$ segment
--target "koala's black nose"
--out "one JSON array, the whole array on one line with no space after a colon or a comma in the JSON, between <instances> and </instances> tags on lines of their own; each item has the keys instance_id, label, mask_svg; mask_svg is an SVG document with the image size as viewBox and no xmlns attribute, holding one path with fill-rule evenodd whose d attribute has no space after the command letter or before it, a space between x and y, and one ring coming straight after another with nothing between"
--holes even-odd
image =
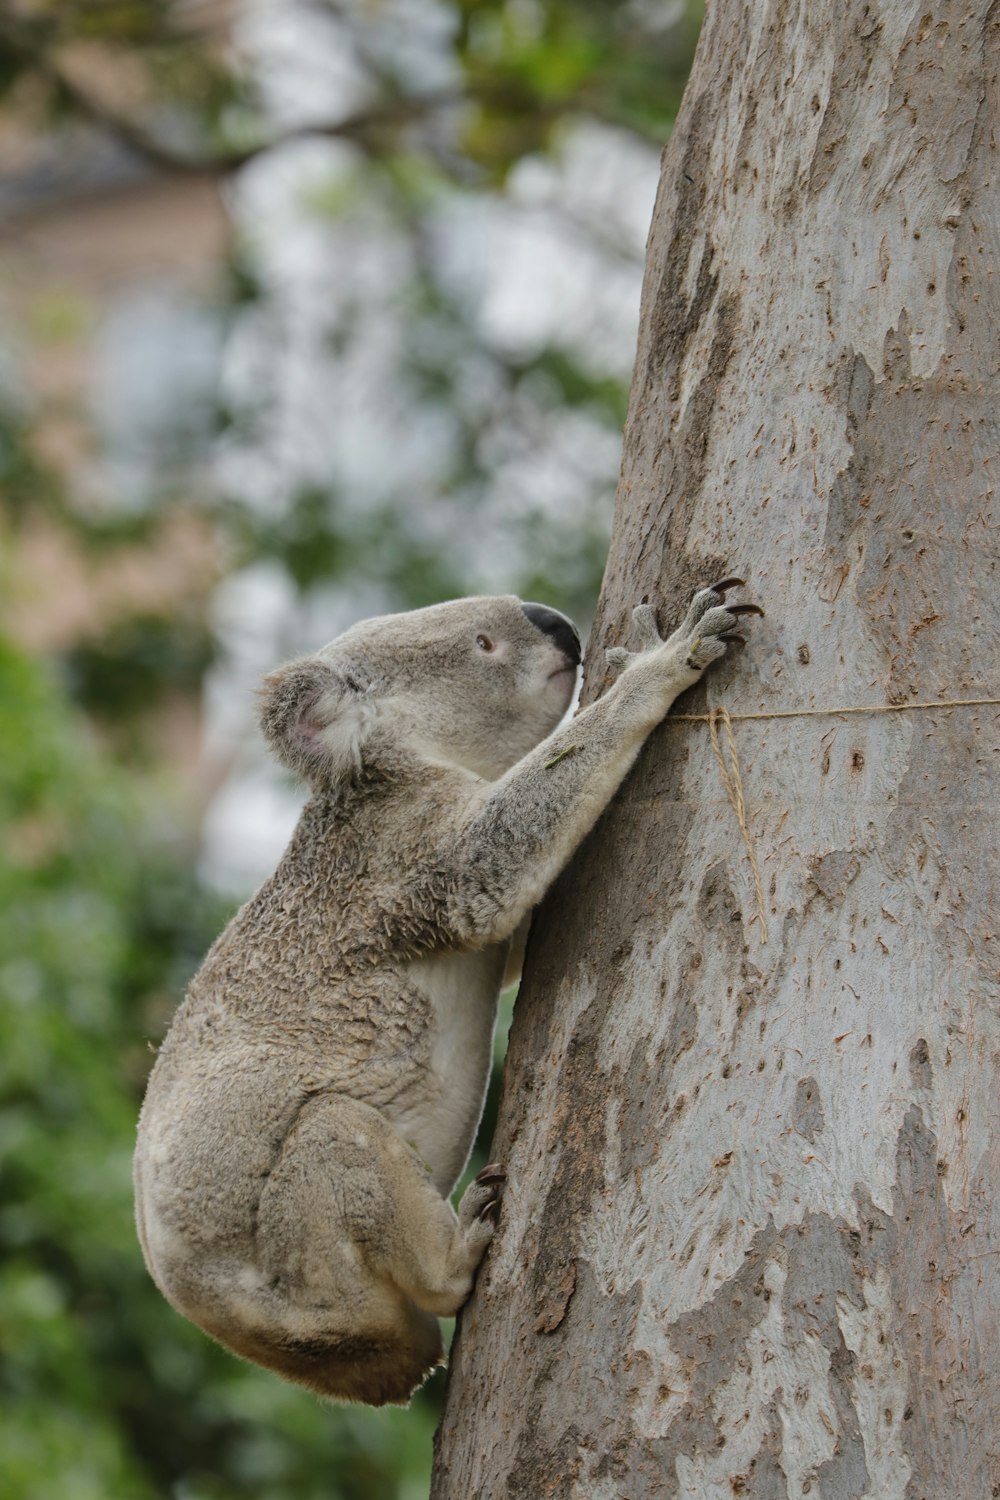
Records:
<instances>
[{"instance_id":1,"label":"koala's black nose","mask_svg":"<svg viewBox=\"0 0 1000 1500\"><path fill-rule=\"evenodd\" d=\"M577 666L581 659L581 645L578 633L571 620L559 612L542 604L528 602L521 605L523 612L529 621L551 638L553 643Z\"/></svg>"}]
</instances>

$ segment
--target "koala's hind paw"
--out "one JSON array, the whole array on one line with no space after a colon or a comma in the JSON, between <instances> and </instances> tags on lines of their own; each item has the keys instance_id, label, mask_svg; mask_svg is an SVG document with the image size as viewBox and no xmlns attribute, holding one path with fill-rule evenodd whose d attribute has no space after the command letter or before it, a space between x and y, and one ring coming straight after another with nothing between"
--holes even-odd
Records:
<instances>
[{"instance_id":1,"label":"koala's hind paw","mask_svg":"<svg viewBox=\"0 0 1000 1500\"><path fill-rule=\"evenodd\" d=\"M495 1232L499 1211L501 1190L507 1174L494 1162L482 1170L465 1191L458 1207L458 1221L459 1242L463 1247L462 1258L469 1274L474 1272Z\"/></svg>"},{"instance_id":2,"label":"koala's hind paw","mask_svg":"<svg viewBox=\"0 0 1000 1500\"><path fill-rule=\"evenodd\" d=\"M490 1233L498 1216L501 1193L507 1175L497 1163L491 1163L480 1172L464 1193L460 1203L458 1213L460 1225L467 1230L476 1226L490 1225Z\"/></svg>"}]
</instances>

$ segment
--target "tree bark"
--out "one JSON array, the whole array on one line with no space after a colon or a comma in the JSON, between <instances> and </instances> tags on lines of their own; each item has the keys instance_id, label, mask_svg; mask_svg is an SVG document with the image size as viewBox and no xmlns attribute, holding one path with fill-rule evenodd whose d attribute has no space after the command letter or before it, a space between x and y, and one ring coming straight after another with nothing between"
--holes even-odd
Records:
<instances>
[{"instance_id":1,"label":"tree bark","mask_svg":"<svg viewBox=\"0 0 1000 1500\"><path fill-rule=\"evenodd\" d=\"M433 1485L434 1500L546 1497L963 1500L1000 1495L1000 1173L998 923L998 705L905 710L907 703L1000 697L997 517L1000 278L996 184L1000 10L996 3L799 5L789 0L718 1L710 6L680 118L668 149L650 237L639 346L611 552L588 661L586 694L600 692L604 646L629 643L629 607L648 596L670 627L696 586L736 570L769 614L678 708L762 714L734 725L770 936L762 946L748 856L703 723L674 719L654 735L628 783L537 916L516 1015L495 1152L510 1174L499 1229L457 1339Z\"/></svg>"}]
</instances>

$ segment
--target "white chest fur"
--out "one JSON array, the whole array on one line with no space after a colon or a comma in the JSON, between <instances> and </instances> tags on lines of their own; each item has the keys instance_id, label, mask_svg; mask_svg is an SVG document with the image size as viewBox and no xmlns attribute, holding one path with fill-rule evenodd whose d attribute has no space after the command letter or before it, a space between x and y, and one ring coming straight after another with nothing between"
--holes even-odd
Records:
<instances>
[{"instance_id":1,"label":"white chest fur","mask_svg":"<svg viewBox=\"0 0 1000 1500\"><path fill-rule=\"evenodd\" d=\"M406 975L430 1001L432 1034L428 1074L419 1099L408 1099L406 1110L393 1121L430 1168L434 1183L442 1193L450 1193L466 1162L480 1118L489 1077L498 998L508 945L500 944L483 950L446 952L412 961Z\"/></svg>"}]
</instances>

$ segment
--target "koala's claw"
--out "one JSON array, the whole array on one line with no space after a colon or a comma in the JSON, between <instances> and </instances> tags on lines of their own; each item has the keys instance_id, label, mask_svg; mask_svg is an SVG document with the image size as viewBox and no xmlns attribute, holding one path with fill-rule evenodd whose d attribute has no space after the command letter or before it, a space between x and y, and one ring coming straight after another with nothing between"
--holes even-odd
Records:
<instances>
[{"instance_id":1,"label":"koala's claw","mask_svg":"<svg viewBox=\"0 0 1000 1500\"><path fill-rule=\"evenodd\" d=\"M507 1181L507 1175L504 1169L497 1163L490 1163L479 1172L475 1179L476 1183L481 1185L495 1183L501 1183Z\"/></svg>"},{"instance_id":2,"label":"koala's claw","mask_svg":"<svg viewBox=\"0 0 1000 1500\"><path fill-rule=\"evenodd\" d=\"M502 1189L506 1179L506 1173L500 1165L494 1162L483 1168L466 1190L459 1206L459 1221L468 1232L478 1235L477 1225L488 1227L487 1240L497 1220Z\"/></svg>"},{"instance_id":3,"label":"koala's claw","mask_svg":"<svg viewBox=\"0 0 1000 1500\"><path fill-rule=\"evenodd\" d=\"M745 581L737 577L732 577L714 583L708 586L713 592L724 595L727 590L737 587L745 587Z\"/></svg>"},{"instance_id":4,"label":"koala's claw","mask_svg":"<svg viewBox=\"0 0 1000 1500\"><path fill-rule=\"evenodd\" d=\"M736 615L755 614L763 618L765 614L764 609L759 605L752 603L740 603L738 604L728 604L725 606L729 613Z\"/></svg>"}]
</instances>

